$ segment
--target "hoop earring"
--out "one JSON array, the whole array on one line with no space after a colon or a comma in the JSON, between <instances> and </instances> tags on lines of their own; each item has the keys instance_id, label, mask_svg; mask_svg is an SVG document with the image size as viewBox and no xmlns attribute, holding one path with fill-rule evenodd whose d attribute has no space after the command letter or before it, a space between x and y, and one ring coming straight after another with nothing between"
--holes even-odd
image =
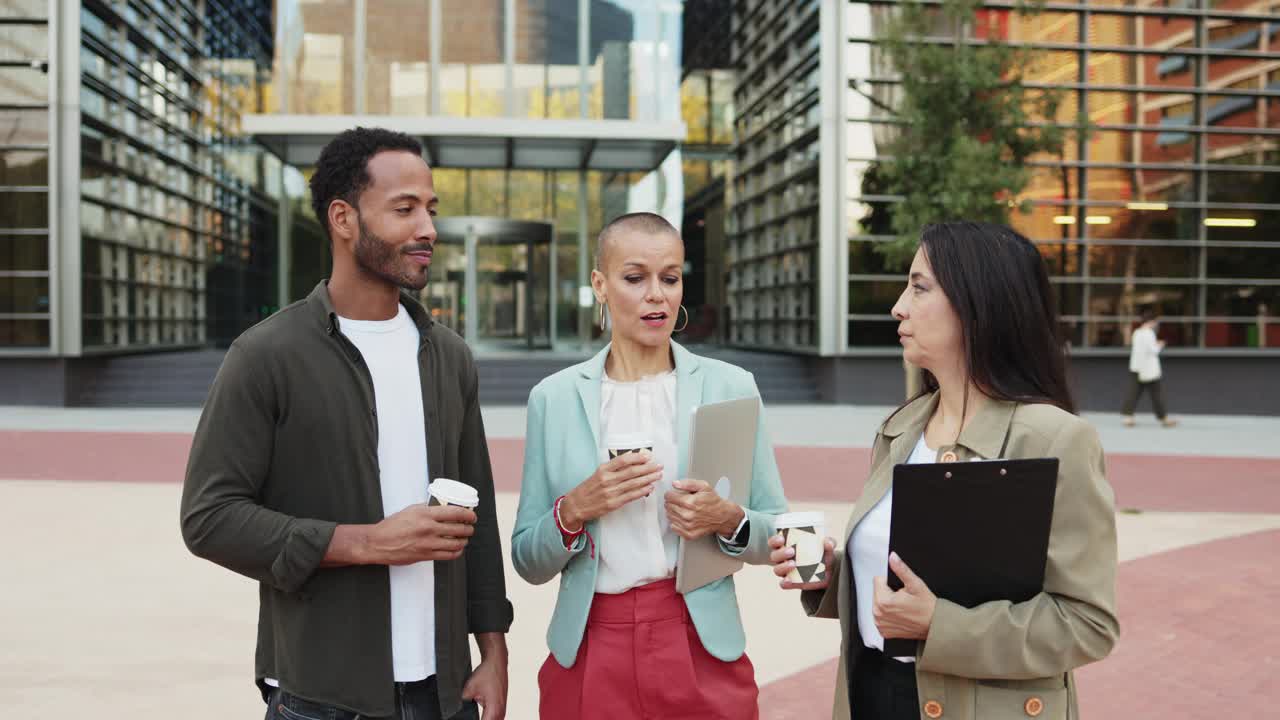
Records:
<instances>
[{"instance_id":1,"label":"hoop earring","mask_svg":"<svg viewBox=\"0 0 1280 720\"><path fill-rule=\"evenodd\" d=\"M688 310L682 305L680 305L677 314L677 321L679 317L679 311L682 310L685 312L685 321L684 325L674 328L673 332L677 333L681 332L686 329L689 323L690 319L690 315Z\"/></svg>"},{"instance_id":2,"label":"hoop earring","mask_svg":"<svg viewBox=\"0 0 1280 720\"><path fill-rule=\"evenodd\" d=\"M601 331L603 332L607 331L606 322L606 303L600 303L599 306L598 321L598 325Z\"/></svg>"}]
</instances>

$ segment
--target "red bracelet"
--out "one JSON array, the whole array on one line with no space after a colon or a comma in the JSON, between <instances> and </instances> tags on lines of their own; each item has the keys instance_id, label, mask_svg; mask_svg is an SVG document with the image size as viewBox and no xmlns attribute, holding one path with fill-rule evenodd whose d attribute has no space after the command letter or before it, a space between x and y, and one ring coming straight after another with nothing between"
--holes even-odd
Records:
<instances>
[{"instance_id":1,"label":"red bracelet","mask_svg":"<svg viewBox=\"0 0 1280 720\"><path fill-rule=\"evenodd\" d=\"M559 532L570 540L566 545L566 549L572 546L577 537L585 534L589 544L591 557L594 559L595 555L595 549L594 540L587 528L585 522L576 530L570 530L565 527L561 518L560 509L566 496L563 495L557 498L553 506L553 518Z\"/></svg>"}]
</instances>

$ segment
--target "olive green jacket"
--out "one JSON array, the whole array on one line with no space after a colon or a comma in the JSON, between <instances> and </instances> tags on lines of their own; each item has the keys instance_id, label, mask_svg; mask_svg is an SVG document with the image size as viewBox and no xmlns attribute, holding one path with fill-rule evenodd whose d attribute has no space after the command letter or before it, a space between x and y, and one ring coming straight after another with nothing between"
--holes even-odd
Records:
<instances>
[{"instance_id":1,"label":"olive green jacket","mask_svg":"<svg viewBox=\"0 0 1280 720\"><path fill-rule=\"evenodd\" d=\"M923 720L996 720L1033 717L1043 720L1062 720L1079 717L1072 670L1107 656L1120 634L1114 606L1117 553L1113 493L1104 476L1103 452L1095 429L1082 419L1050 405L989 401L965 428L955 444L938 449L939 462L950 451L960 462L972 459L1058 457L1060 463L1043 592L1027 602L992 601L969 609L939 598L928 636L918 652L916 667L920 715ZM891 488L893 467L906 461L938 404L936 393L919 398L891 417L876 435L869 479L853 510L827 590L803 592L802 601L810 615L840 619L842 644L833 720L850 719L849 690L857 652L850 654L850 640L860 643L850 561L844 550L855 527Z\"/></svg>"},{"instance_id":2,"label":"olive green jacket","mask_svg":"<svg viewBox=\"0 0 1280 720\"><path fill-rule=\"evenodd\" d=\"M321 567L337 524L372 524L384 519L377 454L379 427L372 377L358 350L344 335L324 281L305 300L294 303L245 332L231 346L210 391L191 449L181 504L181 533L191 552L258 582L260 599L255 672L259 684L270 677L295 696L372 717L391 717L395 711L391 634L389 569L382 565ZM429 467L422 468L422 481L445 476L473 485L480 498L474 535L460 559L434 562L435 654L442 716L451 717L461 708L463 687L472 669L468 634L508 631L513 608L507 599L490 461L478 399L478 375L469 349L459 336L435 322L416 300L405 294L401 301L419 330L420 386L402 390L423 400Z\"/></svg>"}]
</instances>

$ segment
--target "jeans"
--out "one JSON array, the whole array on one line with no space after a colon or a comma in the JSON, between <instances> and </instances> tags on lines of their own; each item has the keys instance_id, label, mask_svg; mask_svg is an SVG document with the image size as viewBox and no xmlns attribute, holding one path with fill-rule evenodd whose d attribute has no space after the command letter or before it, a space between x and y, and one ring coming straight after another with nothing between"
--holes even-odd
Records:
<instances>
[{"instance_id":1,"label":"jeans","mask_svg":"<svg viewBox=\"0 0 1280 720\"><path fill-rule=\"evenodd\" d=\"M1166 413L1161 382L1159 379L1148 382L1140 382L1138 373L1130 372L1132 380L1129 393L1125 401L1122 411L1124 415L1133 415L1143 391L1150 390L1154 412L1157 418L1162 421L1166 418Z\"/></svg>"},{"instance_id":2,"label":"jeans","mask_svg":"<svg viewBox=\"0 0 1280 720\"><path fill-rule=\"evenodd\" d=\"M268 695L265 720L365 720L368 716L298 698L279 688L273 688ZM424 680L411 683L396 683L396 713L393 720L447 720L441 716L435 675ZM480 720L478 705L472 701L464 701L462 709L448 720Z\"/></svg>"}]
</instances>

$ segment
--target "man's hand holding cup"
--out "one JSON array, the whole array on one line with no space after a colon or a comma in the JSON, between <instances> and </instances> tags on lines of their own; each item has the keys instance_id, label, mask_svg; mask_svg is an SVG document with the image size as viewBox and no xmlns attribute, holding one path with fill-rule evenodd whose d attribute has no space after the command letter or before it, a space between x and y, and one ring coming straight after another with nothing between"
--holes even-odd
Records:
<instances>
[{"instance_id":1,"label":"man's hand holding cup","mask_svg":"<svg viewBox=\"0 0 1280 720\"><path fill-rule=\"evenodd\" d=\"M465 484L445 478L438 478L429 485L428 503L412 505L374 525L368 537L369 550L379 564L394 565L406 565L426 561L449 561L460 557L473 533L476 520L474 509L480 503L475 489Z\"/></svg>"}]
</instances>

